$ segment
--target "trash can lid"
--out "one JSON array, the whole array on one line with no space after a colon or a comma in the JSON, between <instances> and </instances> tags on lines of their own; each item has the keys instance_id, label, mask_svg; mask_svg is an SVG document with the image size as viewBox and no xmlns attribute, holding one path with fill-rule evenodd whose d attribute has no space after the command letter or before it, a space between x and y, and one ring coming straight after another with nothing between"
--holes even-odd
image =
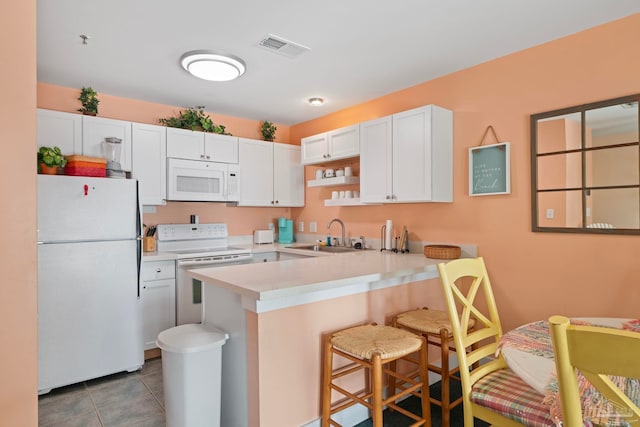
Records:
<instances>
[{"instance_id":1,"label":"trash can lid","mask_svg":"<svg viewBox=\"0 0 640 427\"><path fill-rule=\"evenodd\" d=\"M222 346L229 337L226 333L211 327L206 327L200 324L185 324L160 332L157 339L156 343L163 351L167 351L175 353L189 353L200 352Z\"/></svg>"}]
</instances>

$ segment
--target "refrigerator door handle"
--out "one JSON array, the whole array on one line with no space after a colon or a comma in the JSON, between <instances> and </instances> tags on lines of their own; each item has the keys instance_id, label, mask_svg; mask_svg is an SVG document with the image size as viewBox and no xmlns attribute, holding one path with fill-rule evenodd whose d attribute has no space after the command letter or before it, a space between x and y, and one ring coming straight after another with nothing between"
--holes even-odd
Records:
<instances>
[{"instance_id":1,"label":"refrigerator door handle","mask_svg":"<svg viewBox=\"0 0 640 427\"><path fill-rule=\"evenodd\" d=\"M142 217L140 205L139 188L139 184L136 180L136 213L137 217L136 232L137 261L137 299L140 300L141 298L141 279L142 269L141 271L142 263Z\"/></svg>"}]
</instances>

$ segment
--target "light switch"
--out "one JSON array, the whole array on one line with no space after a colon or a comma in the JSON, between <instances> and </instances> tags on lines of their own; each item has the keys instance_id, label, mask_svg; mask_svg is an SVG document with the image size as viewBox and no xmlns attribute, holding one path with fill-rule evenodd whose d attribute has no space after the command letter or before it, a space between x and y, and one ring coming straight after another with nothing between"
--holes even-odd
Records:
<instances>
[{"instance_id":1,"label":"light switch","mask_svg":"<svg viewBox=\"0 0 640 427\"><path fill-rule=\"evenodd\" d=\"M309 223L309 232L313 233L317 232L317 223L312 221L312 222Z\"/></svg>"},{"instance_id":2,"label":"light switch","mask_svg":"<svg viewBox=\"0 0 640 427\"><path fill-rule=\"evenodd\" d=\"M553 219L554 217L554 209L550 208L546 210L546 219Z\"/></svg>"},{"instance_id":3,"label":"light switch","mask_svg":"<svg viewBox=\"0 0 640 427\"><path fill-rule=\"evenodd\" d=\"M298 224L298 232L304 232L304 223L303 221L299 221Z\"/></svg>"}]
</instances>

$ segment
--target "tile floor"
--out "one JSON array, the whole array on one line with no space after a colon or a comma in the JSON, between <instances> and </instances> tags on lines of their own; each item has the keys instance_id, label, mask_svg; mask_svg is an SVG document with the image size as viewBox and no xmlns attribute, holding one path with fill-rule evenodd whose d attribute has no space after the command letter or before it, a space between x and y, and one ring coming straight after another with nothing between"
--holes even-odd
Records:
<instances>
[{"instance_id":1,"label":"tile floor","mask_svg":"<svg viewBox=\"0 0 640 427\"><path fill-rule=\"evenodd\" d=\"M53 390L48 394L39 397L39 427L165 427L165 418L161 358L146 360L142 370L131 373L122 373Z\"/></svg>"}]
</instances>

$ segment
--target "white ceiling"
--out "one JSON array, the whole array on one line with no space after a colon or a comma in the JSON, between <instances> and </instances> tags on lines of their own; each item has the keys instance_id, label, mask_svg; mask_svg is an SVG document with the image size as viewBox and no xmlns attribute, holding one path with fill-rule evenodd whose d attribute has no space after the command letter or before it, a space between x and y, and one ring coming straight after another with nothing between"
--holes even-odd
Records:
<instances>
[{"instance_id":1,"label":"white ceiling","mask_svg":"<svg viewBox=\"0 0 640 427\"><path fill-rule=\"evenodd\" d=\"M640 0L334 0L313 1L299 0L181 0L37 0L37 81L76 88L91 86L101 93L183 107L204 106L207 112L291 125L305 121L499 57L613 20L640 12ZM237 55L247 63L247 74L232 82L216 83L194 78L181 68L179 61L183 52L205 49ZM255 47L268 34L274 34L312 49L293 59ZM304 102L315 95L327 99L324 107L310 107ZM91 36L86 46L81 43L81 33Z\"/></svg>"}]
</instances>

